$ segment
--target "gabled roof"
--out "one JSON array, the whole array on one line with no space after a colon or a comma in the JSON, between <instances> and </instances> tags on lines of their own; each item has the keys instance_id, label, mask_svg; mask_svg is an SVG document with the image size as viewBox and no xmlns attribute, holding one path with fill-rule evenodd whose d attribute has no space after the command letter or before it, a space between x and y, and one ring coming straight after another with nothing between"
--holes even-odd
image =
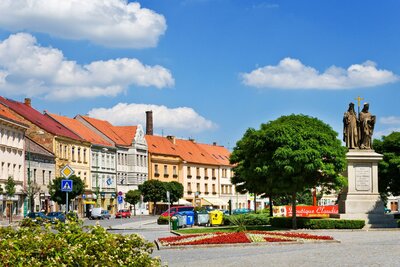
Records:
<instances>
[{"instance_id":1,"label":"gabled roof","mask_svg":"<svg viewBox=\"0 0 400 267\"><path fill-rule=\"evenodd\" d=\"M2 118L11 121L20 125L24 127L28 128L28 125L27 125L20 119L16 116L5 106L1 104L0 105L0 118Z\"/></svg>"},{"instance_id":2,"label":"gabled roof","mask_svg":"<svg viewBox=\"0 0 400 267\"><path fill-rule=\"evenodd\" d=\"M56 156L51 152L49 151L39 144L27 137L25 137L25 152L28 153L33 153L43 155L45 156L54 158Z\"/></svg>"},{"instance_id":3,"label":"gabled roof","mask_svg":"<svg viewBox=\"0 0 400 267\"><path fill-rule=\"evenodd\" d=\"M188 162L201 164L214 165L220 165L220 163L209 154L196 143L192 140L188 140L176 139L176 148L177 146L179 152L182 159Z\"/></svg>"},{"instance_id":4,"label":"gabled roof","mask_svg":"<svg viewBox=\"0 0 400 267\"><path fill-rule=\"evenodd\" d=\"M210 155L217 161L218 161L220 165L226 165L226 166L230 165L229 159L230 155L230 153L228 149L222 146L205 144L197 144Z\"/></svg>"},{"instance_id":5,"label":"gabled roof","mask_svg":"<svg viewBox=\"0 0 400 267\"><path fill-rule=\"evenodd\" d=\"M116 145L127 146L131 146L136 132L136 126L114 126L107 121L91 118L87 116L79 116L83 119L90 124L99 131L101 132L114 142Z\"/></svg>"},{"instance_id":6,"label":"gabled roof","mask_svg":"<svg viewBox=\"0 0 400 267\"><path fill-rule=\"evenodd\" d=\"M49 113L45 113L78 135L83 139L93 144L107 146L111 147L114 145L106 140L91 130L78 120L54 114Z\"/></svg>"},{"instance_id":7,"label":"gabled roof","mask_svg":"<svg viewBox=\"0 0 400 267\"><path fill-rule=\"evenodd\" d=\"M84 141L79 136L72 132L64 126L47 116L46 116L30 106L23 103L1 97L0 98L0 102L32 123L52 134L58 136L68 137L69 138L80 141Z\"/></svg>"},{"instance_id":8,"label":"gabled roof","mask_svg":"<svg viewBox=\"0 0 400 267\"><path fill-rule=\"evenodd\" d=\"M165 155L175 156L179 157L180 155L179 151L177 151L177 147L169 140L165 137L150 135L145 135L146 143L147 141L148 149L149 153Z\"/></svg>"}]
</instances>

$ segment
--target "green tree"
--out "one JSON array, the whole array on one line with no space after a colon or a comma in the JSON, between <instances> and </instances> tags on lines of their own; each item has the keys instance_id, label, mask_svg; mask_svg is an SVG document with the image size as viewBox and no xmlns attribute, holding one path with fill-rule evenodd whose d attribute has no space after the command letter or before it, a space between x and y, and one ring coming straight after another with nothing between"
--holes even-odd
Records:
<instances>
[{"instance_id":1,"label":"green tree","mask_svg":"<svg viewBox=\"0 0 400 267\"><path fill-rule=\"evenodd\" d=\"M164 183L158 180L149 180L142 183L144 184L139 185L139 189L142 193L144 202L153 202L153 215L157 214L156 213L156 202L163 200L166 193Z\"/></svg>"},{"instance_id":2,"label":"green tree","mask_svg":"<svg viewBox=\"0 0 400 267\"><path fill-rule=\"evenodd\" d=\"M169 182L164 182L165 190L170 192L170 202L172 206L173 202L178 202L179 200L179 199L183 197L184 189L182 184L176 181L173 181ZM162 201L168 202L167 198L166 193Z\"/></svg>"},{"instance_id":3,"label":"green tree","mask_svg":"<svg viewBox=\"0 0 400 267\"><path fill-rule=\"evenodd\" d=\"M37 195L39 194L41 189L39 185L31 180L28 183L27 187L22 190L23 193L28 197L30 205L29 210L33 211L34 209L34 200L36 196Z\"/></svg>"},{"instance_id":4,"label":"green tree","mask_svg":"<svg viewBox=\"0 0 400 267\"><path fill-rule=\"evenodd\" d=\"M296 219L296 207L297 193L318 186L338 189L346 184L346 179L341 174L346 168L346 149L337 138L337 133L328 125L317 119L303 115L291 115L282 117L262 125L259 130L249 129L235 147L231 157L231 163L236 165L234 171L241 177L242 183L248 184L248 191L258 187L267 194L291 194L293 213L292 221L294 230L297 228Z\"/></svg>"},{"instance_id":5,"label":"green tree","mask_svg":"<svg viewBox=\"0 0 400 267\"><path fill-rule=\"evenodd\" d=\"M5 190L6 196L10 197L9 198L13 197L16 192L16 184L13 178L14 177L9 176L5 186Z\"/></svg>"},{"instance_id":6,"label":"green tree","mask_svg":"<svg viewBox=\"0 0 400 267\"><path fill-rule=\"evenodd\" d=\"M134 209L134 216L136 216L136 204L139 203L139 202L141 198L141 191L139 190L129 190L125 195L125 201L130 204L133 205Z\"/></svg>"},{"instance_id":7,"label":"green tree","mask_svg":"<svg viewBox=\"0 0 400 267\"><path fill-rule=\"evenodd\" d=\"M375 149L377 153L383 154L383 160L379 162L378 173L379 179L378 186L382 199L386 202L388 195L400 195L400 132L394 132L389 135L382 137L382 140L375 139L373 144Z\"/></svg>"},{"instance_id":8,"label":"green tree","mask_svg":"<svg viewBox=\"0 0 400 267\"><path fill-rule=\"evenodd\" d=\"M61 181L66 179L63 177L57 177L50 183L48 187L51 200L55 201L56 202L61 205L62 204L66 204L66 192L61 191ZM77 176L73 175L68 178L68 180L73 180L73 185L72 192L68 192L68 199L70 200L84 193L84 184L82 180Z\"/></svg>"}]
</instances>

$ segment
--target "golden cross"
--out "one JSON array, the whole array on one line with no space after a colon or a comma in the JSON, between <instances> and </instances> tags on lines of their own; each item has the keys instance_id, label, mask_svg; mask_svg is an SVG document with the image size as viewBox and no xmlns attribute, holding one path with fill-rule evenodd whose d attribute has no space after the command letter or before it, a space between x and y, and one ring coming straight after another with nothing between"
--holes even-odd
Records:
<instances>
[{"instance_id":1,"label":"golden cross","mask_svg":"<svg viewBox=\"0 0 400 267\"><path fill-rule=\"evenodd\" d=\"M362 98L359 96L356 98L354 99L357 100L358 106L358 113L360 113L360 104L361 100L364 100L364 98Z\"/></svg>"}]
</instances>

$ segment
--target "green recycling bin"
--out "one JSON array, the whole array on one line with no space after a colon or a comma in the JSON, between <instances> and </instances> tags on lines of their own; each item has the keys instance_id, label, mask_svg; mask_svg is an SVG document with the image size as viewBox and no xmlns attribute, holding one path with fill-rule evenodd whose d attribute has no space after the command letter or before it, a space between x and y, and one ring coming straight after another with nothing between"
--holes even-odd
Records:
<instances>
[{"instance_id":1,"label":"green recycling bin","mask_svg":"<svg viewBox=\"0 0 400 267\"><path fill-rule=\"evenodd\" d=\"M174 230L178 230L178 225L179 221L177 217L173 216L172 218L171 216L171 229Z\"/></svg>"}]
</instances>

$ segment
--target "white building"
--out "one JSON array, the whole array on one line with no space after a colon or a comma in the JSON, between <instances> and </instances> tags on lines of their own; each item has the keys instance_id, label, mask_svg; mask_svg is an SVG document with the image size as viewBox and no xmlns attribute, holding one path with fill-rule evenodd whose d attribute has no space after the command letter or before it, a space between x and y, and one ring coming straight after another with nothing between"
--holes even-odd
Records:
<instances>
[{"instance_id":1,"label":"white building","mask_svg":"<svg viewBox=\"0 0 400 267\"><path fill-rule=\"evenodd\" d=\"M24 195L22 190L26 183L24 179L24 140L25 132L29 127L23 123L4 106L0 104L0 185L4 194L0 194L0 219L7 215L8 210L7 201L13 201L12 214L22 216L24 204ZM5 186L9 177L14 179L16 186L16 194L10 198L5 196Z\"/></svg>"}]
</instances>

